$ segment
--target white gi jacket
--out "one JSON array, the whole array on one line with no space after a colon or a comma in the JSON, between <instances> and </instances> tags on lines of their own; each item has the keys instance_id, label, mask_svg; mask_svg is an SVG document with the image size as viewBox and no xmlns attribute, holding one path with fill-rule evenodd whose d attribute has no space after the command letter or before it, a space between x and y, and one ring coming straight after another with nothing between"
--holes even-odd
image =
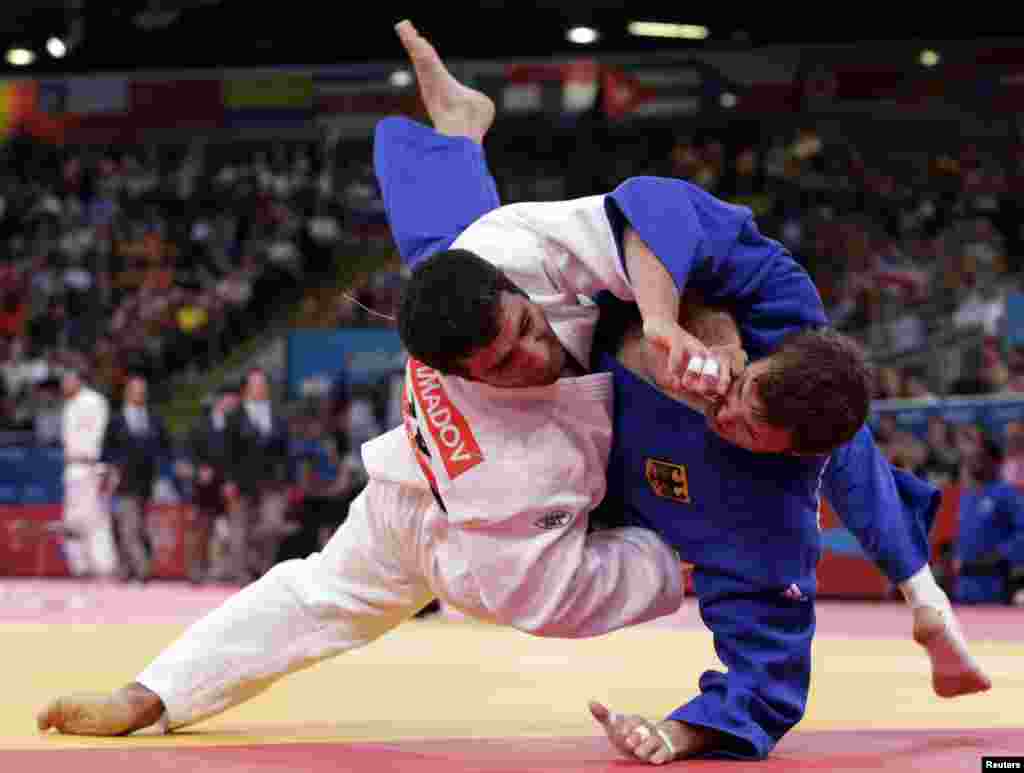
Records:
<instances>
[{"instance_id":1,"label":"white gi jacket","mask_svg":"<svg viewBox=\"0 0 1024 773\"><path fill-rule=\"evenodd\" d=\"M673 612L683 600L681 566L674 552L651 531L632 527L587 535L588 514L605 497L606 469L612 438L612 376L606 373L562 379L550 386L524 389L496 388L439 373L412 359L407 369L405 425L363 445L362 452L369 477L434 490L443 512L435 546L434 585L451 589L450 574L458 574L465 591L453 602L474 614L539 634L573 636L595 635ZM600 195L566 202L513 204L488 213L465 231L452 247L467 249L496 264L543 309L557 337L580 364L587 365L598 311L588 297L607 289L626 301L635 299L618 254L618 247Z\"/></svg>"},{"instance_id":2,"label":"white gi jacket","mask_svg":"<svg viewBox=\"0 0 1024 773\"><path fill-rule=\"evenodd\" d=\"M62 440L66 462L65 467L65 480L75 480L100 471L99 461L105 432L109 416L109 407L107 399L99 393L83 385L76 395L64 403L62 418ZM71 461L75 459L88 459L92 462Z\"/></svg>"}]
</instances>

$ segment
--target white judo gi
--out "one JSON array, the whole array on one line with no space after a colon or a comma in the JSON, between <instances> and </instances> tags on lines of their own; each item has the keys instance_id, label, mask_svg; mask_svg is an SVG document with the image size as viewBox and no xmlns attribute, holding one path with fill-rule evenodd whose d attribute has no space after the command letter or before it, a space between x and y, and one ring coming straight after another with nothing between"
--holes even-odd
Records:
<instances>
[{"instance_id":1,"label":"white judo gi","mask_svg":"<svg viewBox=\"0 0 1024 773\"><path fill-rule=\"evenodd\" d=\"M683 575L677 555L654 532L634 527L587 533L588 513L602 501L611 442L612 376L606 373L563 379L545 388L501 389L445 375L411 359L407 367L404 424L361 447L370 483L351 505L349 516L320 554L282 563L193 626L142 672L137 681L160 696L165 705L164 728L180 727L222 711L262 691L281 676L369 642L398 625L436 597L470 615L539 635L566 637L594 636L674 612L683 601ZM634 298L599 196L572 202L513 205L488 213L454 243L494 261L543 308L558 338L580 363L587 364L598 309L585 298L605 288L626 299Z\"/></svg>"},{"instance_id":2,"label":"white judo gi","mask_svg":"<svg viewBox=\"0 0 1024 773\"><path fill-rule=\"evenodd\" d=\"M65 460L63 522L78 537L65 539L65 554L71 573L76 576L89 575L111 575L117 570L117 553L112 528L109 497L105 496L102 490L104 467L100 462L103 440L109 417L109 407L106 398L94 390L82 386L77 393L64 404L62 418L62 438Z\"/></svg>"}]
</instances>

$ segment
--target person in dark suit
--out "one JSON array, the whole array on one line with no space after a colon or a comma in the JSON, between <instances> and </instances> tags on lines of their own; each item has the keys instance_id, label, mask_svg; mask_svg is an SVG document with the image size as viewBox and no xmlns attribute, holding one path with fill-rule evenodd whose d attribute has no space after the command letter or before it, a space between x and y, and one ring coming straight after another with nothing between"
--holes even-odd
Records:
<instances>
[{"instance_id":1,"label":"person in dark suit","mask_svg":"<svg viewBox=\"0 0 1024 773\"><path fill-rule=\"evenodd\" d=\"M114 520L121 554L122 576L144 582L149 578L149 557L146 544L145 510L158 476L161 461L170 458L171 452L169 437L164 422L147 409L147 380L139 374L133 374L126 383L122 410L112 415L105 437L103 459L114 467L115 491L120 500L120 506Z\"/></svg>"},{"instance_id":2,"label":"person in dark suit","mask_svg":"<svg viewBox=\"0 0 1024 773\"><path fill-rule=\"evenodd\" d=\"M270 390L267 375L262 369L254 368L249 371L246 378L241 406L229 417L226 425L227 477L223 492L230 505L231 537L231 559L234 581L246 583L270 568L282 540L296 529L286 521L289 450L288 425L277 413L270 399ZM253 550L254 561L249 561L250 546Z\"/></svg>"},{"instance_id":3,"label":"person in dark suit","mask_svg":"<svg viewBox=\"0 0 1024 773\"><path fill-rule=\"evenodd\" d=\"M219 389L209 410L190 433L186 442L186 458L177 465L178 477L191 483L191 498L193 505L186 531L185 548L186 573L191 582L198 583L213 579L218 573L218 567L211 567L209 552L213 526L217 519L231 510L223 491L229 464L227 449L227 422L229 417L239 406L242 385L233 382L225 384Z\"/></svg>"}]
</instances>

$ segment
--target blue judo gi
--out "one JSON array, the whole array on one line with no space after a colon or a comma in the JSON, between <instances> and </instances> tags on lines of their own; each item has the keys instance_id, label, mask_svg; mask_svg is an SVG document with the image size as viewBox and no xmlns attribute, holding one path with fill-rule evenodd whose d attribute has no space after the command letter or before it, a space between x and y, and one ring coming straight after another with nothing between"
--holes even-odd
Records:
<instances>
[{"instance_id":1,"label":"blue judo gi","mask_svg":"<svg viewBox=\"0 0 1024 773\"><path fill-rule=\"evenodd\" d=\"M692 565L702 618L714 635L716 652L728 672L706 671L700 679L701 693L668 717L722 731L724 741L704 756L761 759L803 717L810 679L810 648L814 630L815 566L820 556L819 505L823 494L868 554L893 582L902 582L924 566L929 556L928 533L940 502L939 490L890 466L880 454L867 427L830 457L803 458L755 454L722 441L707 429L705 417L666 396L621 366L614 357L619 301L601 296L602 313L591 366L615 374L614 442L608 472L608 496L603 506L623 512L626 522L653 528ZM808 275L778 243L759 234L749 209L730 205L683 181L643 176L629 179L606 198L606 209L619 237L628 223L660 258L680 289L693 286L711 303L729 306L737 320L745 348L753 359L768 354L789 332L827 322L820 299ZM501 203L480 146L470 140L443 136L424 126L402 118L388 118L377 126L375 142L375 165L393 234L404 260L410 264L449 247L466 227Z\"/></svg>"},{"instance_id":2,"label":"blue judo gi","mask_svg":"<svg viewBox=\"0 0 1024 773\"><path fill-rule=\"evenodd\" d=\"M1009 578L1009 567L1024 565L1024 498L1014 486L1006 482L997 480L966 489L961 494L958 517L958 536L955 543L954 557L964 562L964 569L957 579L954 593L956 600L965 603L1006 603L1010 595ZM982 570L971 565L981 563L990 565Z\"/></svg>"}]
</instances>

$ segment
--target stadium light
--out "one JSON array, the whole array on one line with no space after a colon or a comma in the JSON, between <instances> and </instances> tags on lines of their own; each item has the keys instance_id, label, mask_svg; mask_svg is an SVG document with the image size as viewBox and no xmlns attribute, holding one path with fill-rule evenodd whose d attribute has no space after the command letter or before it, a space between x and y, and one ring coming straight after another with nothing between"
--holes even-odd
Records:
<instances>
[{"instance_id":1,"label":"stadium light","mask_svg":"<svg viewBox=\"0 0 1024 773\"><path fill-rule=\"evenodd\" d=\"M60 37L51 37L47 42L46 47L49 54L54 58L59 59L64 57L67 52L67 45Z\"/></svg>"},{"instance_id":2,"label":"stadium light","mask_svg":"<svg viewBox=\"0 0 1024 773\"><path fill-rule=\"evenodd\" d=\"M570 42L581 45L589 45L594 43L598 40L599 34L597 30L591 27L579 26L568 29L567 38Z\"/></svg>"},{"instance_id":3,"label":"stadium light","mask_svg":"<svg viewBox=\"0 0 1024 773\"><path fill-rule=\"evenodd\" d=\"M395 70L390 77L390 81L391 85L400 88L405 88L413 84L413 75L407 70Z\"/></svg>"},{"instance_id":4,"label":"stadium light","mask_svg":"<svg viewBox=\"0 0 1024 773\"><path fill-rule=\"evenodd\" d=\"M674 38L692 40L702 40L708 38L709 32L707 27L699 25L643 21L636 21L628 24L627 28L629 33L636 36L666 38Z\"/></svg>"},{"instance_id":5,"label":"stadium light","mask_svg":"<svg viewBox=\"0 0 1024 773\"><path fill-rule=\"evenodd\" d=\"M921 52L919 58L921 64L926 67L934 67L941 61L941 57L936 51L928 49Z\"/></svg>"},{"instance_id":6,"label":"stadium light","mask_svg":"<svg viewBox=\"0 0 1024 773\"><path fill-rule=\"evenodd\" d=\"M720 101L722 107L728 109L734 108L737 104L737 96L729 92L725 92L721 94Z\"/></svg>"},{"instance_id":7,"label":"stadium light","mask_svg":"<svg viewBox=\"0 0 1024 773\"><path fill-rule=\"evenodd\" d=\"M7 51L6 60L10 65L18 67L31 65L35 61L36 55L30 50L23 48L13 48Z\"/></svg>"}]
</instances>

